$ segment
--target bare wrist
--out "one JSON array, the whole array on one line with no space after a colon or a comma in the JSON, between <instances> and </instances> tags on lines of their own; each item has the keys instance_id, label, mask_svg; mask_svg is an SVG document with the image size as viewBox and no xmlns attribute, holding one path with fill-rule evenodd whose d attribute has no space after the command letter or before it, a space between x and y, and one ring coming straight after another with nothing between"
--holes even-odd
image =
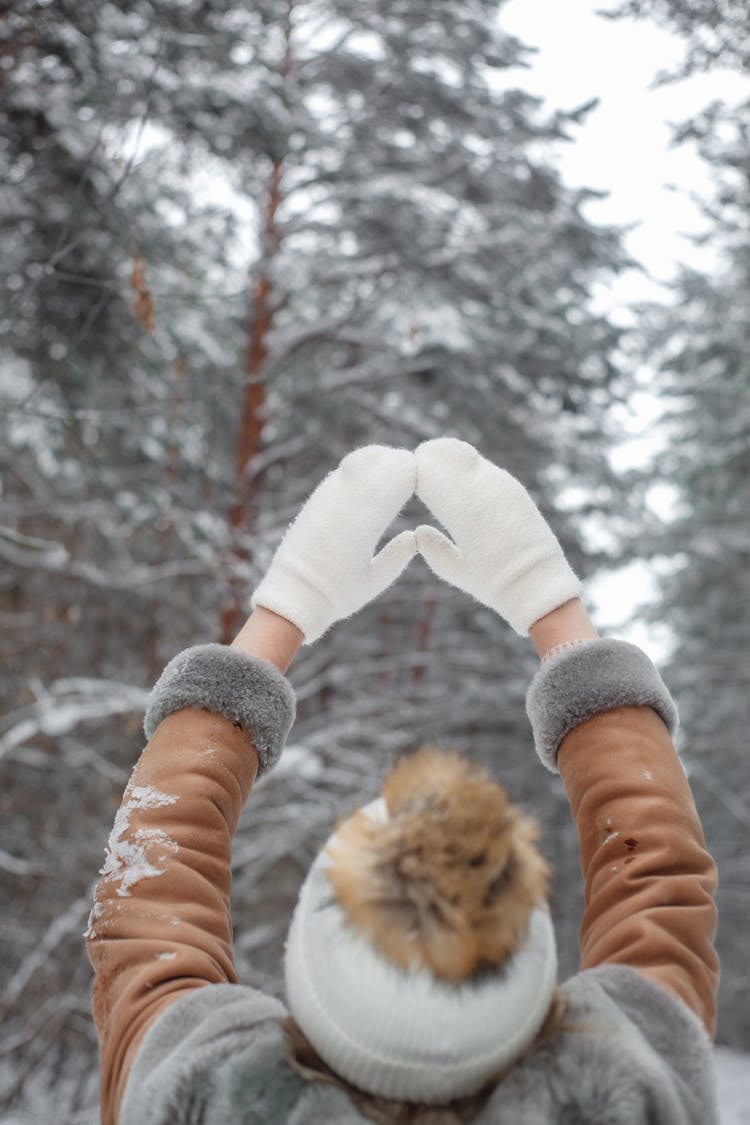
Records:
<instances>
[{"instance_id":1,"label":"bare wrist","mask_svg":"<svg viewBox=\"0 0 750 1125\"><path fill-rule=\"evenodd\" d=\"M576 641L595 639L599 635L580 599L575 597L538 620L528 630L540 658L542 658L553 648Z\"/></svg>"},{"instance_id":2,"label":"bare wrist","mask_svg":"<svg viewBox=\"0 0 750 1125\"><path fill-rule=\"evenodd\" d=\"M283 674L287 671L304 639L303 633L291 622L277 614L262 607L256 607L232 642L230 647L250 655L271 661Z\"/></svg>"}]
</instances>

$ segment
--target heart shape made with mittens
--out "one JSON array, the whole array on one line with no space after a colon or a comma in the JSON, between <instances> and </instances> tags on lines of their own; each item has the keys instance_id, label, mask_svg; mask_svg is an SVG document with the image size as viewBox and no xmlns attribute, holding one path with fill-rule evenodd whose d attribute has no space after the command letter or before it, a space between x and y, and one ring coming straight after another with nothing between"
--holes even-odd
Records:
<instances>
[{"instance_id":1,"label":"heart shape made with mittens","mask_svg":"<svg viewBox=\"0 0 750 1125\"><path fill-rule=\"evenodd\" d=\"M514 477L480 455L472 445L452 437L424 441L415 451L375 445L353 451L318 485L286 532L268 570L252 598L253 607L262 606L292 621L312 644L335 622L356 612L388 588L418 551L437 575L501 614L518 633L525 633L536 620L579 593L580 585L568 564L557 539L524 487ZM375 555L377 544L410 497L416 494L450 534L427 524L399 533Z\"/></svg>"}]
</instances>

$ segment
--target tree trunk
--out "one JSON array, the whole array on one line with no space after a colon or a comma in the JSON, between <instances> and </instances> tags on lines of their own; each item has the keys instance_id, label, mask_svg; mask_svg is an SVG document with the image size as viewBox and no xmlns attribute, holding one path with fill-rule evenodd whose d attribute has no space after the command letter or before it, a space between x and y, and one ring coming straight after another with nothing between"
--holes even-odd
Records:
<instances>
[{"instance_id":1,"label":"tree trunk","mask_svg":"<svg viewBox=\"0 0 750 1125\"><path fill-rule=\"evenodd\" d=\"M416 623L415 630L414 657L411 674L411 681L412 685L418 685L424 677L425 669L426 654L429 647L437 600L437 582L431 578L426 589L419 618Z\"/></svg>"},{"instance_id":2,"label":"tree trunk","mask_svg":"<svg viewBox=\"0 0 750 1125\"><path fill-rule=\"evenodd\" d=\"M171 368L172 376L168 409L168 444L165 451L163 477L165 493L168 499L168 509L163 513L159 526L159 548L157 560L165 563L170 557L174 536L174 491L180 476L180 447L179 436L182 431L187 373L187 359L182 355L178 355ZM164 665L161 648L164 635L163 602L158 586L155 590L155 597L147 644L149 673L149 680L154 682Z\"/></svg>"},{"instance_id":3,"label":"tree trunk","mask_svg":"<svg viewBox=\"0 0 750 1125\"><path fill-rule=\"evenodd\" d=\"M263 256L252 288L250 325L245 358L246 377L240 424L240 432L235 463L235 482L234 501L229 511L230 547L227 569L227 591L220 622L220 641L228 644L241 626L246 612L247 592L242 574L247 567L238 565L252 562L252 551L248 541L257 513L257 503L250 477L250 467L262 449L267 391L265 368L268 351L268 335L273 325L273 286L271 278L271 267L280 245L280 234L276 215L282 200L283 160L273 160L269 178L264 209ZM291 22L294 0L289 0L285 24L285 51L281 69L282 78L287 79L292 69Z\"/></svg>"}]
</instances>

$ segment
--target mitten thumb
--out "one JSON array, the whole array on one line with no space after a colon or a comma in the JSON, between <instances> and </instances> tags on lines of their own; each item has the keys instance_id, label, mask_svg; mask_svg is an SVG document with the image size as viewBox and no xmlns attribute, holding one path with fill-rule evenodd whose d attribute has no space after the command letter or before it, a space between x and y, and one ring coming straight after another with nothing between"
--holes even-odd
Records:
<instances>
[{"instance_id":1,"label":"mitten thumb","mask_svg":"<svg viewBox=\"0 0 750 1125\"><path fill-rule=\"evenodd\" d=\"M371 579L373 596L383 591L392 584L416 554L417 548L415 533L411 530L407 530L394 537L379 551L372 561Z\"/></svg>"},{"instance_id":2,"label":"mitten thumb","mask_svg":"<svg viewBox=\"0 0 750 1125\"><path fill-rule=\"evenodd\" d=\"M437 529L429 525L420 525L416 530L416 540L418 549L430 567L439 578L454 585L461 586L460 577L464 567L464 557L453 541Z\"/></svg>"}]
</instances>

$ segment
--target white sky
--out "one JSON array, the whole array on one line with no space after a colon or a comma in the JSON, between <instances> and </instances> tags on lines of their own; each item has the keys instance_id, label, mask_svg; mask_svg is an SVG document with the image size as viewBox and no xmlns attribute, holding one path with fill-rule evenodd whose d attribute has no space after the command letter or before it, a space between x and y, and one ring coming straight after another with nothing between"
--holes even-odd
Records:
<instances>
[{"instance_id":1,"label":"white sky","mask_svg":"<svg viewBox=\"0 0 750 1125\"><path fill-rule=\"evenodd\" d=\"M691 145L671 148L669 123L682 121L717 97L732 103L748 95L748 79L726 70L700 75L674 85L650 89L657 72L675 69L685 53L682 39L644 20L608 20L596 14L596 9L614 6L605 0L508 0L501 10L501 26L538 50L529 69L507 72L519 86L545 98L550 108L571 109L598 95L601 103L575 132L576 143L560 146L558 164L567 183L607 190L610 198L589 204L586 215L593 221L640 224L626 239L627 248L659 281L670 279L679 260L703 266L711 252L697 250L681 235L701 229L701 214L686 193L710 191L707 171ZM611 298L617 303L662 293L633 272L619 283Z\"/></svg>"},{"instance_id":2,"label":"white sky","mask_svg":"<svg viewBox=\"0 0 750 1125\"><path fill-rule=\"evenodd\" d=\"M710 196L711 185L707 170L692 146L670 147L670 122L680 122L718 97L732 104L748 94L748 79L727 71L701 75L673 85L653 88L654 77L662 70L675 70L685 54L682 40L646 21L609 21L596 14L596 9L614 6L605 0L507 0L501 11L500 26L537 50L529 68L506 72L503 80L544 98L549 109L573 109L597 95L601 103L574 132L575 142L559 146L557 163L566 184L606 190L609 198L588 203L585 214L592 222L639 224L624 239L628 251L647 268L652 280L635 270L596 293L596 306L623 324L634 322L626 307L631 301L669 298L662 284L674 276L680 261L708 269L714 260L710 250L695 248L684 235L703 229L702 215L689 193ZM641 644L657 660L669 649L668 633L636 624L626 629L617 628L639 602L651 603L657 595L652 571L645 564L636 563L588 584L587 597L596 612L597 623ZM650 425L659 413L659 402L646 386L631 400L629 417L620 419L629 439L615 452L614 463L622 467L644 462L655 447ZM662 497L665 516L671 499Z\"/></svg>"}]
</instances>

